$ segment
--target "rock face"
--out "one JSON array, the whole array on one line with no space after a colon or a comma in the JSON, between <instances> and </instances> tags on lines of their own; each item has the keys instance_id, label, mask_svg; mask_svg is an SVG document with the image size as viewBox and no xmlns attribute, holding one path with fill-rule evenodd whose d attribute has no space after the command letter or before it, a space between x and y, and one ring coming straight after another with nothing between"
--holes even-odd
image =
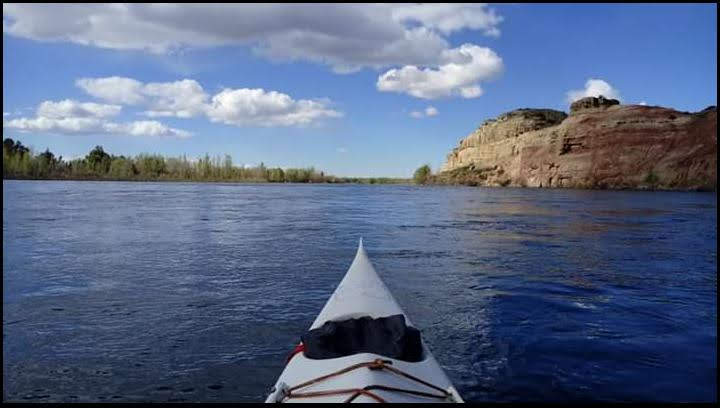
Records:
<instances>
[{"instance_id":1,"label":"rock face","mask_svg":"<svg viewBox=\"0 0 720 408\"><path fill-rule=\"evenodd\" d=\"M433 182L454 184L584 188L639 189L717 190L717 110L714 106L697 113L679 112L668 108L637 105L620 105L617 100L591 97L573 102L569 116L563 112L545 109L519 109L487 121L467 137L449 154L441 172L433 178Z\"/></svg>"},{"instance_id":2,"label":"rock face","mask_svg":"<svg viewBox=\"0 0 720 408\"><path fill-rule=\"evenodd\" d=\"M596 97L588 97L580 99L572 103L570 107L571 114L581 111L587 111L592 109L601 110L609 107L614 105L618 105L621 103L615 99L607 99L602 96Z\"/></svg>"}]
</instances>

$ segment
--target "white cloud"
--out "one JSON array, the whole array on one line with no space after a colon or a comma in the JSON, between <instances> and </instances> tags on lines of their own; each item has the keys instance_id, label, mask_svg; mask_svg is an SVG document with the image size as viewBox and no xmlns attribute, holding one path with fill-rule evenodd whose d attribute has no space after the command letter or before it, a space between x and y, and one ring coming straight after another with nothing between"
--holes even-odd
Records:
<instances>
[{"instance_id":1,"label":"white cloud","mask_svg":"<svg viewBox=\"0 0 720 408\"><path fill-rule=\"evenodd\" d=\"M263 126L284 126L305 125L326 117L339 117L343 114L327 107L329 100L293 100L289 95L273 91L266 91L262 89L243 89L225 89L213 97L207 110L207 114L211 121L240 126L248 125Z\"/></svg>"},{"instance_id":2,"label":"white cloud","mask_svg":"<svg viewBox=\"0 0 720 408\"><path fill-rule=\"evenodd\" d=\"M363 67L385 67L395 65L425 65L438 64L438 56L450 47L444 36L464 29L479 30L487 36L496 37L500 34L499 26L504 19L484 4L11 4L3 3L3 32L8 35L40 41L73 43L116 50L139 50L154 53L171 53L189 48L202 48L234 45L251 46L261 54L278 59L303 59L331 65L336 72L352 72Z\"/></svg>"},{"instance_id":3,"label":"white cloud","mask_svg":"<svg viewBox=\"0 0 720 408\"><path fill-rule=\"evenodd\" d=\"M348 153L348 149L344 147L339 147L335 150L339 153Z\"/></svg>"},{"instance_id":4,"label":"white cloud","mask_svg":"<svg viewBox=\"0 0 720 408\"><path fill-rule=\"evenodd\" d=\"M8 120L3 119L3 128L18 130L24 132L44 132L66 134L127 134L135 136L165 137L186 138L191 136L190 132L169 127L157 121L136 121L128 123L116 123L107 121L107 117L117 115L122 107L115 105L104 105L92 103L82 103L71 100L64 100L59 102L47 101L42 102L38 108L36 118L19 118Z\"/></svg>"},{"instance_id":5,"label":"white cloud","mask_svg":"<svg viewBox=\"0 0 720 408\"><path fill-rule=\"evenodd\" d=\"M77 85L91 95L109 102L119 103L131 105L143 105L149 107L145 114L151 117L173 116L187 118L195 116L203 112L208 96L197 81L189 79L185 79L173 82L153 83L144 84L134 79L114 76L103 78L83 78L76 81Z\"/></svg>"},{"instance_id":6,"label":"white cloud","mask_svg":"<svg viewBox=\"0 0 720 408\"><path fill-rule=\"evenodd\" d=\"M34 118L18 118L9 120L3 122L3 127L22 131L35 132L53 132L66 134L75 133L81 133L102 132L103 121L99 119L95 118L69 117L65 118L51 118L39 116Z\"/></svg>"},{"instance_id":7,"label":"white cloud","mask_svg":"<svg viewBox=\"0 0 720 408\"><path fill-rule=\"evenodd\" d=\"M474 98L480 96L482 92L480 81L493 79L503 71L503 60L491 49L471 44L465 44L457 48L443 51L442 58L443 63L436 68L427 68L421 69L413 65L408 65L398 69L392 69L379 76L376 85L379 91L405 93L419 98L432 99L459 95L465 98Z\"/></svg>"},{"instance_id":8,"label":"white cloud","mask_svg":"<svg viewBox=\"0 0 720 408\"><path fill-rule=\"evenodd\" d=\"M226 88L211 98L197 81L188 79L172 82L150 83L146 84L130 78L111 77L107 78L85 78L78 80L77 84L91 95L113 102L133 101L132 104L146 106L145 116L154 117L168 117L191 118L202 114L212 121L241 126L249 125L264 126L292 126L309 124L326 117L341 117L342 113L329 108L330 101L323 99L309 100L305 99L295 100L286 94L278 92L244 88L236 89ZM115 87L112 92L107 88L113 83Z\"/></svg>"},{"instance_id":9,"label":"white cloud","mask_svg":"<svg viewBox=\"0 0 720 408\"><path fill-rule=\"evenodd\" d=\"M103 127L109 132L127 134L134 136L167 137L180 138L189 138L192 134L186 131L169 127L159 122L155 121L144 120L121 124L108 123Z\"/></svg>"},{"instance_id":10,"label":"white cloud","mask_svg":"<svg viewBox=\"0 0 720 408\"><path fill-rule=\"evenodd\" d=\"M94 118L81 118L73 117L56 119L43 117L19 118L3 122L3 127L28 132L45 132L65 134L128 134L134 136L189 138L192 134L186 131L169 127L157 121L136 121L128 123L119 123L107 122Z\"/></svg>"},{"instance_id":11,"label":"white cloud","mask_svg":"<svg viewBox=\"0 0 720 408\"><path fill-rule=\"evenodd\" d=\"M11 114L8 112L3 112L3 117L9 116Z\"/></svg>"},{"instance_id":12,"label":"white cloud","mask_svg":"<svg viewBox=\"0 0 720 408\"><path fill-rule=\"evenodd\" d=\"M614 88L607 82L601 79L595 79L591 78L586 81L584 89L574 90L567 91L566 97L567 102L571 103L585 97L597 97L601 95L607 98L620 100L620 94L618 90Z\"/></svg>"},{"instance_id":13,"label":"white cloud","mask_svg":"<svg viewBox=\"0 0 720 408\"><path fill-rule=\"evenodd\" d=\"M460 94L463 98L470 99L478 97L482 95L483 91L481 87L476 85L473 86L463 87L459 89Z\"/></svg>"},{"instance_id":14,"label":"white cloud","mask_svg":"<svg viewBox=\"0 0 720 408\"><path fill-rule=\"evenodd\" d=\"M335 73L342 74L354 73L365 67L380 68L392 65L407 64L434 64L443 50L448 49L448 42L435 32L423 27L402 30L396 38L371 40L367 37L351 38L328 36L322 33L298 31L285 33L269 39L254 48L256 53L274 60L305 60L330 65Z\"/></svg>"},{"instance_id":15,"label":"white cloud","mask_svg":"<svg viewBox=\"0 0 720 408\"><path fill-rule=\"evenodd\" d=\"M412 21L421 23L427 27L433 28L447 34L464 29L482 30L484 34L493 37L498 37L500 33L498 26L504 19L500 16L496 15L494 10L486 8L487 4L456 4L416 4L396 5L392 13L394 18L399 21Z\"/></svg>"},{"instance_id":16,"label":"white cloud","mask_svg":"<svg viewBox=\"0 0 720 408\"><path fill-rule=\"evenodd\" d=\"M176 116L182 118L188 118L193 117L203 112L208 96L198 82L188 79L169 83L149 83L143 87L143 94L147 95L152 101L150 105L150 110L146 112L150 117L165 116Z\"/></svg>"},{"instance_id":17,"label":"white cloud","mask_svg":"<svg viewBox=\"0 0 720 408\"><path fill-rule=\"evenodd\" d=\"M76 80L76 85L92 96L110 102L131 105L136 105L144 102L144 97L142 94L142 83L134 79L114 76L103 78L84 78Z\"/></svg>"},{"instance_id":18,"label":"white cloud","mask_svg":"<svg viewBox=\"0 0 720 408\"><path fill-rule=\"evenodd\" d=\"M639 105L646 106L647 104L647 102L646 101L642 101L637 104Z\"/></svg>"},{"instance_id":19,"label":"white cloud","mask_svg":"<svg viewBox=\"0 0 720 408\"><path fill-rule=\"evenodd\" d=\"M118 115L123 107L116 105L109 105L93 103L81 103L70 99L66 99L58 102L46 101L41 103L37 110L37 117L54 118L56 119L61 118L75 117L82 118L104 118Z\"/></svg>"},{"instance_id":20,"label":"white cloud","mask_svg":"<svg viewBox=\"0 0 720 408\"><path fill-rule=\"evenodd\" d=\"M418 119L422 119L424 117L430 117L435 116L439 114L439 112L436 108L432 106L429 106L424 109L424 111L411 111L409 115L414 118Z\"/></svg>"}]
</instances>

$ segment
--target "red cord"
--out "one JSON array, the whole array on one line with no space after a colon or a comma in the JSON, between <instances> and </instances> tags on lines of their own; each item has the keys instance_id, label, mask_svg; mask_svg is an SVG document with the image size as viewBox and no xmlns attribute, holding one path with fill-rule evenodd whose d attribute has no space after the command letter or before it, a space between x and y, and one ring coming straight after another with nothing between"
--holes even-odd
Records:
<instances>
[{"instance_id":1,"label":"red cord","mask_svg":"<svg viewBox=\"0 0 720 408\"><path fill-rule=\"evenodd\" d=\"M297 354L305 351L305 347L303 343L301 341L293 350L288 357L286 361L286 364L289 363L292 358Z\"/></svg>"}]
</instances>

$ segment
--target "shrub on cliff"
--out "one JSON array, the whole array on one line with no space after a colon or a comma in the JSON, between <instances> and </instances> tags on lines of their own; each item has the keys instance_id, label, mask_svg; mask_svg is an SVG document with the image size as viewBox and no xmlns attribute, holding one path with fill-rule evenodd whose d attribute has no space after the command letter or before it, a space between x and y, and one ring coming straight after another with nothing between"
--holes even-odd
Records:
<instances>
[{"instance_id":1,"label":"shrub on cliff","mask_svg":"<svg viewBox=\"0 0 720 408\"><path fill-rule=\"evenodd\" d=\"M425 164L417 169L414 173L413 178L415 183L418 184L425 184L431 174L431 169L429 165Z\"/></svg>"}]
</instances>

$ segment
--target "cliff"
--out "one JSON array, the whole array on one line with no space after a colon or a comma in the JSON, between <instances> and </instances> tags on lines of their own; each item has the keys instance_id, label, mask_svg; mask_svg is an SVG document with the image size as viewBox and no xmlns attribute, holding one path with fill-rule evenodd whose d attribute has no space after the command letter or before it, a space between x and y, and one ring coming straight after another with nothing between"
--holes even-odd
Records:
<instances>
[{"instance_id":1,"label":"cliff","mask_svg":"<svg viewBox=\"0 0 720 408\"><path fill-rule=\"evenodd\" d=\"M696 113L680 112L672 109L639 105L622 105L616 100L601 97L582 98L571 105L569 116L563 112L546 109L519 109L485 122L467 137L449 154L441 172L431 179L435 183L495 186L560 187L575 188L717 190L717 109L713 106Z\"/></svg>"}]
</instances>

